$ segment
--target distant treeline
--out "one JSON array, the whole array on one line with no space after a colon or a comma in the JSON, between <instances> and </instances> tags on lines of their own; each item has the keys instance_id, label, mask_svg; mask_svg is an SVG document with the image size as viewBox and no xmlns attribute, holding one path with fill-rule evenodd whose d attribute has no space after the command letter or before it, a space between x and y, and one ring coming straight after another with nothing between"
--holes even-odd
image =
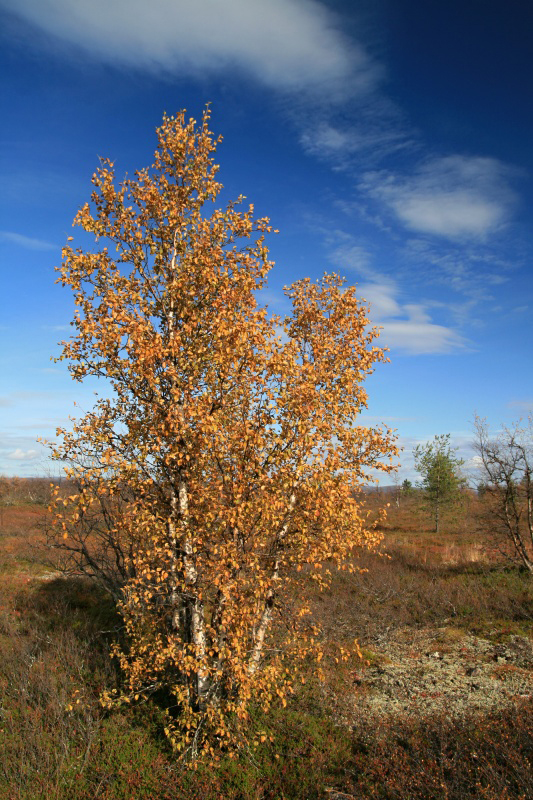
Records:
<instances>
[{"instance_id":1,"label":"distant treeline","mask_svg":"<svg viewBox=\"0 0 533 800\"><path fill-rule=\"evenodd\" d=\"M74 484L68 479L64 477L48 478L50 477L28 477L8 476L0 475L0 505L18 505L27 503L47 505L51 497L51 485L59 485L62 492L74 491Z\"/></svg>"}]
</instances>

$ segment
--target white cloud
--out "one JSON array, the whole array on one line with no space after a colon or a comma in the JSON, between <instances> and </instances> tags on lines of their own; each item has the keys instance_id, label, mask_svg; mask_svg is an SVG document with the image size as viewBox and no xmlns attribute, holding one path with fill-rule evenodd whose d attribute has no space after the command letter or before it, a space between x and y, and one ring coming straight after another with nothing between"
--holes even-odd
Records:
<instances>
[{"instance_id":1,"label":"white cloud","mask_svg":"<svg viewBox=\"0 0 533 800\"><path fill-rule=\"evenodd\" d=\"M0 231L0 241L6 242L12 244L31 250L53 250L58 249L56 245L47 241L8 231Z\"/></svg>"},{"instance_id":2,"label":"white cloud","mask_svg":"<svg viewBox=\"0 0 533 800\"><path fill-rule=\"evenodd\" d=\"M300 142L307 153L338 165L350 157L351 162L355 159L364 160L367 170L369 165L411 147L413 142L411 134L401 119L398 110L384 99L377 90L377 80L379 76L379 68L376 64L375 69L376 82L374 86L367 86L375 91L360 94L355 105L356 109L353 121L345 121L346 111L343 107L342 121L332 116L330 108L326 109L326 116L320 120L320 115L315 114L313 122L309 124L309 115L305 115L305 122L301 126Z\"/></svg>"},{"instance_id":3,"label":"white cloud","mask_svg":"<svg viewBox=\"0 0 533 800\"><path fill-rule=\"evenodd\" d=\"M428 312L429 303L419 303L406 302L396 281L385 274L378 272L371 264L371 254L361 246L353 244L351 235L336 231L333 238L345 241L332 252L332 260L335 265L342 265L342 272L348 268L364 278L364 282L357 285L357 295L370 305L369 317L372 324L382 328L379 344L407 355L443 354L466 348L466 341L451 327L434 322ZM440 303L439 310L453 313L453 308Z\"/></svg>"},{"instance_id":4,"label":"white cloud","mask_svg":"<svg viewBox=\"0 0 533 800\"><path fill-rule=\"evenodd\" d=\"M525 266L521 257L514 249L508 235L502 241L492 245L475 239L469 241L461 240L444 242L440 239L430 239L426 237L407 239L404 247L401 267L396 269L395 277L400 277L401 283L409 282L410 286L437 285L443 287L445 292L452 290L464 298L454 303L460 321L478 325L491 306L490 314L494 313L495 295L501 297L501 292L494 292L496 288L510 281L513 273ZM448 309L453 308L448 303Z\"/></svg>"},{"instance_id":5,"label":"white cloud","mask_svg":"<svg viewBox=\"0 0 533 800\"><path fill-rule=\"evenodd\" d=\"M442 354L452 352L465 346L463 338L451 328L434 322L423 304L400 303L397 297L399 291L395 284L391 281L387 282L365 284L358 287L358 294L369 302L371 322L383 328L380 338L380 344L408 355Z\"/></svg>"},{"instance_id":6,"label":"white cloud","mask_svg":"<svg viewBox=\"0 0 533 800\"><path fill-rule=\"evenodd\" d=\"M418 317L402 320L387 320L382 323L383 327L382 341L392 349L396 349L410 355L424 355L449 353L464 346L463 339L451 328L436 324L422 312Z\"/></svg>"},{"instance_id":7,"label":"white cloud","mask_svg":"<svg viewBox=\"0 0 533 800\"><path fill-rule=\"evenodd\" d=\"M498 229L508 218L515 196L508 183L511 170L496 159L453 155L426 162L410 176L402 176L387 172L366 173L362 182L361 187L392 211L404 226L420 233L455 239L482 238Z\"/></svg>"},{"instance_id":8,"label":"white cloud","mask_svg":"<svg viewBox=\"0 0 533 800\"><path fill-rule=\"evenodd\" d=\"M242 69L270 87L289 89L333 85L347 81L368 81L372 70L367 54L343 35L336 16L324 5L316 0L178 0L91 0L0 0L5 7L50 34L88 52L104 61L143 69L160 70L176 74L214 72L230 67Z\"/></svg>"},{"instance_id":9,"label":"white cloud","mask_svg":"<svg viewBox=\"0 0 533 800\"><path fill-rule=\"evenodd\" d=\"M371 315L373 321L381 321L387 318L401 315L402 311L401 307L394 296L395 292L393 285L389 283L371 283L373 284L360 285L358 288L359 295L371 304Z\"/></svg>"},{"instance_id":10,"label":"white cloud","mask_svg":"<svg viewBox=\"0 0 533 800\"><path fill-rule=\"evenodd\" d=\"M345 130L335 127L328 121L323 121L315 127L304 131L301 136L301 142L308 153L315 154L335 154L351 152L360 148L360 137L355 133Z\"/></svg>"},{"instance_id":11,"label":"white cloud","mask_svg":"<svg viewBox=\"0 0 533 800\"><path fill-rule=\"evenodd\" d=\"M337 230L329 231L324 228L324 233L329 243L334 246L332 253L332 260L341 274L345 274L346 269L365 277L369 283L376 284L382 281L387 283L388 279L384 276L379 274L372 264L372 255L370 251L364 247L354 243L354 238L351 234L347 234L341 230ZM337 245L340 240L341 244Z\"/></svg>"},{"instance_id":12,"label":"white cloud","mask_svg":"<svg viewBox=\"0 0 533 800\"><path fill-rule=\"evenodd\" d=\"M423 445L432 441L435 434L441 434L450 433L451 440L450 441L452 449L456 449L458 457L464 460L464 464L461 470L462 474L469 480L476 477L470 473L477 469L476 457L472 455L472 434L467 432L459 431L451 431L441 430L437 427L433 434L422 437L416 436L406 436L400 435L398 442L402 449L400 476L400 482L407 478L416 484L420 481L420 475L415 469L414 464L413 449L418 445Z\"/></svg>"},{"instance_id":13,"label":"white cloud","mask_svg":"<svg viewBox=\"0 0 533 800\"><path fill-rule=\"evenodd\" d=\"M23 450L20 448L18 448L12 452L7 454L6 456L9 460L20 461L28 461L37 459L40 455L39 452L33 449L27 450Z\"/></svg>"}]
</instances>

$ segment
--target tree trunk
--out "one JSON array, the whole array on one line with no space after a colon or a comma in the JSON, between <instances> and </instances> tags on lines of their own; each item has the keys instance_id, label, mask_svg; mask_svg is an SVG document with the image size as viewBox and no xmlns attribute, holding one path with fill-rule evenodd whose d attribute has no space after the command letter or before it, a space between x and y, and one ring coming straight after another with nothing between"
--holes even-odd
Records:
<instances>
[{"instance_id":1,"label":"tree trunk","mask_svg":"<svg viewBox=\"0 0 533 800\"><path fill-rule=\"evenodd\" d=\"M264 608L254 638L254 642L248 668L248 674L252 676L256 672L260 662L263 650L265 638L268 629L272 618L275 596L275 585L279 577L280 562L276 557L270 582L270 586L266 595ZM290 524L291 518L296 502L296 495L294 490L290 497L289 506L285 520L281 528L276 537L275 549L277 550L282 542L286 535Z\"/></svg>"},{"instance_id":2,"label":"tree trunk","mask_svg":"<svg viewBox=\"0 0 533 800\"><path fill-rule=\"evenodd\" d=\"M193 688L193 705L201 710L205 707L210 686L208 673L205 667L205 659L207 649L204 606L200 596L197 572L190 533L188 528L189 504L187 486L182 473L182 468L178 466L178 492L173 485L171 492L172 529L171 534L174 562L173 613L172 620L174 630L182 635L185 641L193 644L198 665ZM172 296L167 320L171 355L173 350L176 323L174 301ZM183 575L187 592L179 591L178 568L180 561L183 566ZM171 268L174 273L177 268L177 252L176 243L177 231L175 231ZM182 396L178 404L181 427L185 431L184 399ZM177 535L176 522L178 518L185 523L186 534ZM174 393L177 385L172 381L171 402L174 402Z\"/></svg>"}]
</instances>

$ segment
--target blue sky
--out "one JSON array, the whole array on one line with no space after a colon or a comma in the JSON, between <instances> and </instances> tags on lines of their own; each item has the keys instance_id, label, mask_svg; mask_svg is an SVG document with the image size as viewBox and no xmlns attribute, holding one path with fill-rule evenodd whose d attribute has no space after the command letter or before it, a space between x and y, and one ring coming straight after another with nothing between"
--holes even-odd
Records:
<instances>
[{"instance_id":1,"label":"blue sky","mask_svg":"<svg viewBox=\"0 0 533 800\"><path fill-rule=\"evenodd\" d=\"M475 411L497 428L533 409L531 369L533 152L533 5L521 0L273 0L0 0L2 69L0 251L2 262L0 408L0 474L58 474L36 437L53 437L56 427L92 405L97 385L72 383L65 366L49 360L60 352L58 341L68 337L73 308L70 293L56 285L54 271L77 209L88 199L99 155L114 159L119 175L152 163L156 128L165 110L171 114L183 108L198 120L207 101L212 104L212 129L225 137L217 153L225 200L244 193L260 215L268 215L280 233L269 242L276 265L269 278L268 302L273 311L284 312L282 286L304 276L319 277L325 270L342 272L371 304L371 321L383 327L381 342L390 347L391 364L379 366L366 385L371 399L364 421L382 421L397 429L404 448L401 477L412 477L412 446L448 431L466 459L470 458L471 420Z\"/></svg>"}]
</instances>

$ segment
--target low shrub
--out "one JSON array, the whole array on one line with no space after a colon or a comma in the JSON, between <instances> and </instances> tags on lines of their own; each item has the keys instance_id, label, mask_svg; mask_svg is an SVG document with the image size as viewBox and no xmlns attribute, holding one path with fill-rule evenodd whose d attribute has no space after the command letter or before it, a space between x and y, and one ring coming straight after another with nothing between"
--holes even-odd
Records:
<instances>
[{"instance_id":1,"label":"low shrub","mask_svg":"<svg viewBox=\"0 0 533 800\"><path fill-rule=\"evenodd\" d=\"M348 788L356 797L377 798L384 800L464 800L468 798L482 798L486 800L526 799L533 797L533 744L532 705L530 701L503 711L454 719L441 715L423 719L412 718L383 720L377 730L355 732L353 755L350 766L352 781Z\"/></svg>"},{"instance_id":2,"label":"low shrub","mask_svg":"<svg viewBox=\"0 0 533 800\"><path fill-rule=\"evenodd\" d=\"M490 800L533 797L531 702L526 700L502 711L452 718L447 715L392 717L356 722L354 731L335 723L328 691L338 694L337 703L353 701L353 666L331 663L331 671L338 683L321 684L313 661L306 666L306 681L286 708L274 708L267 716L254 710L239 754L224 757L215 765L200 764L192 771L177 763L162 732L164 721L155 702L118 712L106 713L98 702L101 690L115 687L120 678L109 655L109 641L121 635L121 622L109 598L86 579L39 576L39 554L29 530L21 530L22 522L33 520L33 511L18 506L6 510L2 541L0 603L0 800L284 800L324 799L328 785L360 799L411 800L480 798ZM358 575L336 574L331 593L313 596L313 614L323 626L326 647L359 638L364 661L375 667L385 662L379 643L394 629L404 627L442 627L441 649L468 630L504 643L516 634L529 635L533 627L533 584L526 574L514 569L470 564L438 565L426 562L397 542L385 557L361 552L360 566L368 571ZM494 663L495 676L504 684L513 667Z\"/></svg>"}]
</instances>

